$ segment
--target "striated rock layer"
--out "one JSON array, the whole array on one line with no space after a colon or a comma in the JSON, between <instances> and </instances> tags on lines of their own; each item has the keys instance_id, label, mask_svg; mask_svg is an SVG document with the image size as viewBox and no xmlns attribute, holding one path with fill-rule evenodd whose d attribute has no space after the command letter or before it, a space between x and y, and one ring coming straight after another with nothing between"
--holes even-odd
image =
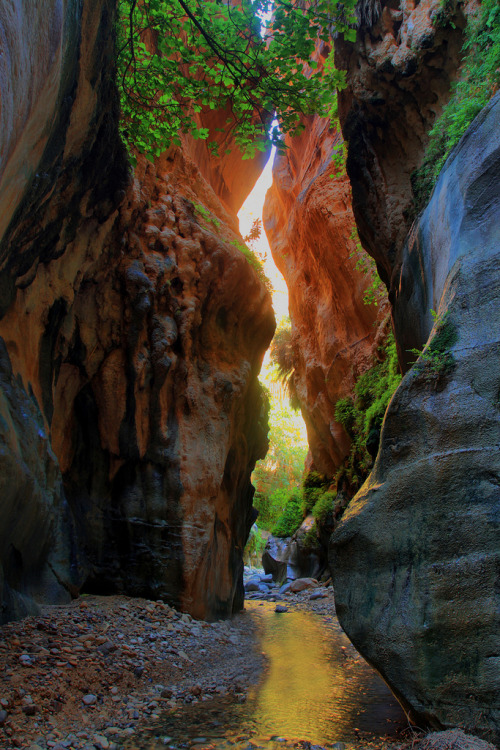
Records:
<instances>
[{"instance_id":1,"label":"striated rock layer","mask_svg":"<svg viewBox=\"0 0 500 750\"><path fill-rule=\"evenodd\" d=\"M406 375L390 403L383 425L380 448L373 472L344 515L333 539L336 601L340 622L358 649L380 671L415 719L439 727L461 725L498 742L500 738L500 593L498 588L500 559L500 239L500 95L496 96L476 119L446 163L429 204L405 244L395 306L396 333L402 346L422 346L430 333L428 351L442 351L443 370L424 352L416 366ZM430 307L439 312L433 329Z\"/></svg>"},{"instance_id":2,"label":"striated rock layer","mask_svg":"<svg viewBox=\"0 0 500 750\"><path fill-rule=\"evenodd\" d=\"M264 212L264 224L275 262L285 278L289 291L289 307L292 324L292 338L294 371L293 382L307 427L309 444L314 464L319 471L332 477L349 451L350 441L342 426L335 421L335 405L338 399L351 394L356 379L373 364L373 354L380 341L377 335L377 325L387 314L387 306L366 305L362 300L370 281L365 274L356 269L356 241L351 237L354 228L349 181L345 175L337 174L331 157L342 144L342 137L325 118L315 117L309 119L302 135L286 141L288 148L283 154L276 156L273 168L273 183L266 197Z\"/></svg>"},{"instance_id":3,"label":"striated rock layer","mask_svg":"<svg viewBox=\"0 0 500 750\"><path fill-rule=\"evenodd\" d=\"M251 470L267 448L266 413L256 375L275 326L269 293L238 247L237 221L227 210L238 206L257 171L255 164L238 163L237 193L233 192L235 160L210 162L208 152L189 140L151 164L140 159L133 182L128 177L124 153L117 134L117 104L112 72L114 2L79 3L45 7L37 25L22 22L29 8L20 0L11 0L0 9L0 22L9 55L0 56L3 125L0 158L0 248L2 303L0 366L0 585L1 621L30 611L38 599L56 601L85 589L163 597L200 617L226 616L242 605L242 552L252 520ZM14 56L26 62L13 68Z\"/></svg>"}]
</instances>

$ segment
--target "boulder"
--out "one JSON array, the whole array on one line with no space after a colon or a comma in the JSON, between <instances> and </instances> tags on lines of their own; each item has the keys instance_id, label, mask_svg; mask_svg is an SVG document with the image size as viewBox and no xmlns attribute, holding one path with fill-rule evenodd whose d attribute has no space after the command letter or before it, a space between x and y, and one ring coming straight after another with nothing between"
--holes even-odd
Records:
<instances>
[{"instance_id":1,"label":"boulder","mask_svg":"<svg viewBox=\"0 0 500 750\"><path fill-rule=\"evenodd\" d=\"M318 587L318 580L311 578L298 578L290 583L290 591L293 593L298 593L309 589Z\"/></svg>"},{"instance_id":2,"label":"boulder","mask_svg":"<svg viewBox=\"0 0 500 750\"><path fill-rule=\"evenodd\" d=\"M478 116L445 163L431 200L405 244L395 307L396 335L404 348L421 347L429 336L426 350L404 378L389 404L382 430L380 448L372 473L348 508L332 538L331 560L337 611L342 626L360 653L378 669L415 721L440 729L457 725L498 742L500 738L500 591L498 584L500 537L500 100L498 93Z\"/></svg>"},{"instance_id":3,"label":"boulder","mask_svg":"<svg viewBox=\"0 0 500 750\"><path fill-rule=\"evenodd\" d=\"M287 579L287 566L286 562L274 559L266 549L262 555L262 564L266 574L270 573L274 582L280 583Z\"/></svg>"}]
</instances>

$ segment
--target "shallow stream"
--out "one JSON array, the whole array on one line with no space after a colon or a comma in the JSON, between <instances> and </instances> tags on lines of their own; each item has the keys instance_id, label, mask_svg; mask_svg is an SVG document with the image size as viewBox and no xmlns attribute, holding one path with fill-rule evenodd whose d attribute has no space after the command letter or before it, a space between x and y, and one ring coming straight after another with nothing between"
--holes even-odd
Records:
<instances>
[{"instance_id":1,"label":"shallow stream","mask_svg":"<svg viewBox=\"0 0 500 750\"><path fill-rule=\"evenodd\" d=\"M258 622L261 635L261 648L267 660L267 668L260 683L251 690L245 703L239 704L226 697L206 701L167 715L150 730L134 736L134 747L154 749L167 746L173 748L195 747L199 749L210 747L220 750L251 750L255 748L279 749L294 746L308 748L312 745L329 746L341 750L353 747L380 747L381 738L394 738L407 724L401 708L383 681L358 654L341 629L335 616L321 617L310 612L294 611L277 614L273 602L246 602L245 607Z\"/></svg>"}]
</instances>

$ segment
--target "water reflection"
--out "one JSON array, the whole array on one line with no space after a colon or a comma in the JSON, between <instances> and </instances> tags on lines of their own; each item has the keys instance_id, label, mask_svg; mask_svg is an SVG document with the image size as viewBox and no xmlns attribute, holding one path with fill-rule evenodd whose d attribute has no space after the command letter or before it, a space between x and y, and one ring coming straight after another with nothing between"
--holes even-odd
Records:
<instances>
[{"instance_id":1,"label":"water reflection","mask_svg":"<svg viewBox=\"0 0 500 750\"><path fill-rule=\"evenodd\" d=\"M246 607L261 626L262 639L261 646L268 660L268 667L262 681L250 694L245 705L236 704L227 698L218 698L192 706L188 705L179 712L166 714L160 723L136 737L133 743L124 747L153 748L165 747L160 737L168 736L168 745L173 748L188 747L197 738L205 738L204 746L224 750L251 750L255 748L268 748L274 750L302 742L325 746L341 742L347 747L361 739L368 743L387 735L393 735L406 725L404 714L384 682L355 651L333 616L328 624L313 614L299 611L277 614L274 610L275 605L267 602L247 602ZM276 738L285 738L287 743L275 742Z\"/></svg>"},{"instance_id":2,"label":"water reflection","mask_svg":"<svg viewBox=\"0 0 500 750\"><path fill-rule=\"evenodd\" d=\"M381 735L394 731L394 727L404 724L404 716L399 705L378 675L361 659L337 624L333 622L326 630L320 619L307 612L290 612L280 616L269 609L263 613L265 620L262 648L269 660L269 671L262 686L258 690L252 719L263 734L278 734L288 738L307 740L319 744L357 738L359 732Z\"/></svg>"}]
</instances>

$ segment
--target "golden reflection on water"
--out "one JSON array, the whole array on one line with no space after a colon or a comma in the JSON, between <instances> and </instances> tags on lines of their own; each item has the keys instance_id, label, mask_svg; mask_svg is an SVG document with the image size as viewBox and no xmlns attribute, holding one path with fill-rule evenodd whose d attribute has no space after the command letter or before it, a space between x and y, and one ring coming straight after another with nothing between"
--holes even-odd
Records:
<instances>
[{"instance_id":1,"label":"golden reflection on water","mask_svg":"<svg viewBox=\"0 0 500 750\"><path fill-rule=\"evenodd\" d=\"M300 739L319 744L356 737L356 730L384 734L393 730L395 724L405 720L401 709L382 680L356 652L338 625L326 629L320 620L312 614L298 611L279 614L267 607L260 614L264 619L262 650L268 658L268 670L263 682L259 685L253 706L253 723L259 734L267 732L290 739Z\"/></svg>"},{"instance_id":2,"label":"golden reflection on water","mask_svg":"<svg viewBox=\"0 0 500 750\"><path fill-rule=\"evenodd\" d=\"M341 691L335 684L335 677L333 665L325 659L325 650L319 625L301 612L278 615L274 614L276 621L272 630L266 627L262 648L269 660L269 671L258 693L254 718L257 724L264 725L274 724L285 737L298 737L312 741L320 742L317 732L318 717L328 712L331 702L339 696ZM293 628L290 622L285 619L293 616ZM293 707L289 702L293 695Z\"/></svg>"},{"instance_id":3,"label":"golden reflection on water","mask_svg":"<svg viewBox=\"0 0 500 750\"><path fill-rule=\"evenodd\" d=\"M168 747L174 750L183 750L193 745L200 750L248 750L254 748L265 750L292 750L300 740L323 746L329 743L344 742L346 750L358 747L360 740L375 740L405 725L404 715L397 702L381 679L358 654L341 629L334 615L324 620L308 612L294 611L277 614L273 603L245 602L245 608L260 627L260 646L267 659L267 669L261 682L250 692L246 703L238 704L228 696L193 705L165 714L159 722L135 736L124 747L157 750L164 745L157 738L163 734L169 737ZM287 742L273 741L277 737L284 738ZM201 736L206 742L198 742Z\"/></svg>"}]
</instances>

